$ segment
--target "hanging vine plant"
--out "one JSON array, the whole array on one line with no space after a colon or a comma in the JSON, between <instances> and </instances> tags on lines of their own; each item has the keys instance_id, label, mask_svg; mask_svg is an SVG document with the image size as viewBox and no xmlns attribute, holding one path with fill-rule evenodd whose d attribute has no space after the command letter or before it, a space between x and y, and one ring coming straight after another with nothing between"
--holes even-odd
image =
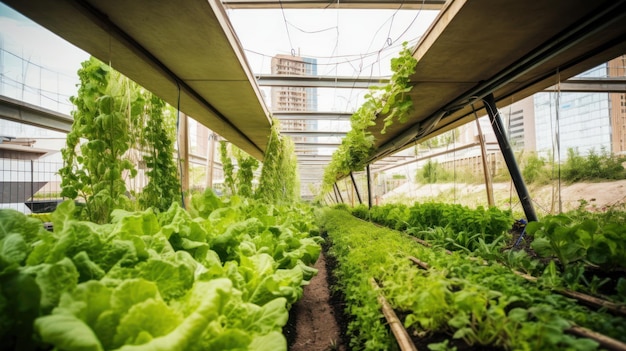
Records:
<instances>
[{"instance_id":1,"label":"hanging vine plant","mask_svg":"<svg viewBox=\"0 0 626 351\"><path fill-rule=\"evenodd\" d=\"M289 202L297 200L299 196L299 188L297 172L297 162L294 150L294 145L292 140L280 135L279 131L279 121L274 118L264 158L262 170L256 197L270 203Z\"/></svg>"},{"instance_id":2,"label":"hanging vine plant","mask_svg":"<svg viewBox=\"0 0 626 351\"><path fill-rule=\"evenodd\" d=\"M220 155L224 176L224 184L226 187L225 191L226 195L232 195L236 194L245 197L253 197L254 193L253 183L254 177L254 171L258 168L259 164L258 160L251 156L232 144L225 141L220 141ZM233 159L237 162L233 164Z\"/></svg>"},{"instance_id":3,"label":"hanging vine plant","mask_svg":"<svg viewBox=\"0 0 626 351\"><path fill-rule=\"evenodd\" d=\"M232 151L234 156L237 161L238 169L236 174L237 194L246 197L252 197L254 193L253 188L254 171L258 168L259 164L258 160L238 148L234 147Z\"/></svg>"},{"instance_id":4,"label":"hanging vine plant","mask_svg":"<svg viewBox=\"0 0 626 351\"><path fill-rule=\"evenodd\" d=\"M125 170L130 172L130 176L135 176L137 171L131 162L123 156L130 147L129 126L129 115L136 106L136 92L123 91L121 82L122 76L93 57L83 63L78 73L81 84L77 95L70 98L76 108L72 113L74 120L71 131L67 135L66 146L62 151L64 165L59 171L62 178L61 195L73 199L82 198L85 204L79 216L97 223L104 223L108 221L112 210L118 208L126 208L130 206L130 201L126 194L126 185L122 175Z\"/></svg>"},{"instance_id":5,"label":"hanging vine plant","mask_svg":"<svg viewBox=\"0 0 626 351\"><path fill-rule=\"evenodd\" d=\"M377 87L372 87L369 93L365 95L366 102L351 116L351 130L347 133L338 149L332 154L331 162L325 167L323 182L318 197L332 190L333 184L339 179L354 171L362 171L367 161L373 154L375 150L375 139L370 128L376 125L376 119L380 116L384 116L381 134L386 133L388 127L397 122L405 123L413 107L413 103L409 95L411 88L409 76L414 73L417 62L407 47L408 43L404 42L398 57L391 60L391 67L393 74L388 84Z\"/></svg>"},{"instance_id":6,"label":"hanging vine plant","mask_svg":"<svg viewBox=\"0 0 626 351\"><path fill-rule=\"evenodd\" d=\"M173 142L175 137L172 111L167 109L163 101L99 60L92 57L81 64L81 68L78 72L81 84L76 96L70 98L76 109L71 113L74 119L71 132L67 134L66 145L62 150L64 165L59 171L62 178L62 196L85 202L77 216L98 223L108 222L113 209L153 208L158 211L167 209L178 197L180 185L174 158ZM139 194L127 187L128 178L136 177L138 163L145 161L148 183Z\"/></svg>"},{"instance_id":7,"label":"hanging vine plant","mask_svg":"<svg viewBox=\"0 0 626 351\"><path fill-rule=\"evenodd\" d=\"M236 193L235 189L234 166L231 158L229 154L228 147L229 143L223 139L220 143L220 158L224 175L225 195L232 195Z\"/></svg>"},{"instance_id":8,"label":"hanging vine plant","mask_svg":"<svg viewBox=\"0 0 626 351\"><path fill-rule=\"evenodd\" d=\"M142 138L138 139L140 147L144 154L143 158L147 169L146 174L149 180L148 184L144 187L139 197L140 206L145 209L151 207L158 211L165 211L175 202L181 202L180 194L181 186L177 165L174 159L176 131L174 111L162 99L145 90L143 94L145 103L143 113L146 118L144 123L140 124L140 129L144 131Z\"/></svg>"}]
</instances>

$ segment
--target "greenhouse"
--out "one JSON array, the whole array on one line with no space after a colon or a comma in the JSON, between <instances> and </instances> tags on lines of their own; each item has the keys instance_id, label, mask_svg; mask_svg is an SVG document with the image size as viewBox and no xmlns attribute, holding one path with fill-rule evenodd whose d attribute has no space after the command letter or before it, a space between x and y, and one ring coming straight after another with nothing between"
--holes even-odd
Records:
<instances>
[{"instance_id":1,"label":"greenhouse","mask_svg":"<svg viewBox=\"0 0 626 351\"><path fill-rule=\"evenodd\" d=\"M414 0L365 1L267 0L175 1L3 0L0 13L0 349L25 351L180 350L330 351L341 350L626 350L626 1Z\"/></svg>"}]
</instances>

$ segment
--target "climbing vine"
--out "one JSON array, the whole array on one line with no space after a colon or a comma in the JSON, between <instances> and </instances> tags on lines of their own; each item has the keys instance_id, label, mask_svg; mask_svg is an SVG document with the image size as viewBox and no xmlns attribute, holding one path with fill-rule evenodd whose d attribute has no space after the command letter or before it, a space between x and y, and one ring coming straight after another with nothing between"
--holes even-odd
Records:
<instances>
[{"instance_id":1,"label":"climbing vine","mask_svg":"<svg viewBox=\"0 0 626 351\"><path fill-rule=\"evenodd\" d=\"M225 141L220 141L220 154L224 175L224 182L226 194L231 195L236 194L245 197L254 197L253 183L254 177L254 171L258 168L259 164L258 160L251 156L232 144ZM233 162L233 158L236 162L236 166Z\"/></svg>"},{"instance_id":2,"label":"climbing vine","mask_svg":"<svg viewBox=\"0 0 626 351\"><path fill-rule=\"evenodd\" d=\"M126 192L126 186L123 176L123 171L129 171L132 178L137 172L132 163L124 156L130 145L128 116L136 106L133 95L128 92L124 93L120 83L121 75L92 57L81 64L81 68L78 72L81 84L77 95L70 98L76 108L72 113L74 120L71 131L67 135L66 146L62 151L64 165L59 171L62 178L62 196L74 199L81 198L85 203L81 217L97 223L107 222L112 210L118 208L127 208L130 204Z\"/></svg>"},{"instance_id":3,"label":"climbing vine","mask_svg":"<svg viewBox=\"0 0 626 351\"><path fill-rule=\"evenodd\" d=\"M334 183L339 179L354 171L361 171L365 166L367 161L373 154L375 150L375 138L370 129L376 125L376 119L380 116L384 116L381 134L386 133L387 129L396 122L404 123L413 109L413 103L409 95L411 88L409 76L414 73L417 62L404 42L398 57L391 60L391 67L393 74L388 84L372 88L365 96L366 101L351 117L351 130L347 133L338 149L333 153L331 161L325 168L322 186L319 193L319 197L331 190Z\"/></svg>"},{"instance_id":4,"label":"climbing vine","mask_svg":"<svg viewBox=\"0 0 626 351\"><path fill-rule=\"evenodd\" d=\"M294 145L291 139L281 136L279 132L279 120L273 119L271 130L264 158L262 171L256 196L264 201L272 203L287 202L295 201L299 196L299 188L297 172L297 162L294 150Z\"/></svg>"},{"instance_id":5,"label":"climbing vine","mask_svg":"<svg viewBox=\"0 0 626 351\"><path fill-rule=\"evenodd\" d=\"M231 195L236 193L235 188L234 169L234 165L228 151L228 145L227 141L223 140L220 143L220 158L224 175L224 182L226 194Z\"/></svg>"},{"instance_id":6,"label":"climbing vine","mask_svg":"<svg viewBox=\"0 0 626 351\"><path fill-rule=\"evenodd\" d=\"M139 201L142 208L152 207L158 211L166 211L175 202L180 202L180 196L181 186L176 163L174 159L174 145L176 133L174 110L161 99L150 92L145 91L143 95L145 99L143 114L145 117L145 128L141 128L144 132L143 137L138 140L140 144L139 148L144 151L143 159L147 167L146 175L149 181L139 196Z\"/></svg>"},{"instance_id":7,"label":"climbing vine","mask_svg":"<svg viewBox=\"0 0 626 351\"><path fill-rule=\"evenodd\" d=\"M108 222L113 209L153 208L158 211L167 209L172 202L176 201L180 188L179 178L173 157L174 153L173 145L175 127L173 113L162 100L95 58L91 57L82 63L78 73L81 84L76 96L70 98L76 109L71 113L74 119L72 130L68 133L65 147L62 151L64 166L60 169L62 196L85 202L77 216L97 223ZM139 165L144 163L148 182L139 194L133 189L128 188L129 179L137 176Z\"/></svg>"},{"instance_id":8,"label":"climbing vine","mask_svg":"<svg viewBox=\"0 0 626 351\"><path fill-rule=\"evenodd\" d=\"M237 194L241 196L248 197L252 197L254 193L253 188L254 171L258 168L259 164L258 160L244 152L238 148L233 148L233 153L237 162L238 168L236 176L237 182Z\"/></svg>"}]
</instances>

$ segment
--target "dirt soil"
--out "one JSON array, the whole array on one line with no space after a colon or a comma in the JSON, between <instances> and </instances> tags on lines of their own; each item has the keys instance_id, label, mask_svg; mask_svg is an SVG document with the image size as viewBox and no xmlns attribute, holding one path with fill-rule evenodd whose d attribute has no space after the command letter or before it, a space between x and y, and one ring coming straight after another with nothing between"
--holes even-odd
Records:
<instances>
[{"instance_id":1,"label":"dirt soil","mask_svg":"<svg viewBox=\"0 0 626 351\"><path fill-rule=\"evenodd\" d=\"M343 351L347 350L344 339L345 331L340 327L342 320L341 304L344 300L329 290L329 283L333 285L333 278L330 272L334 265L331 258L328 263L323 251L314 266L319 272L304 289L303 297L291 307L289 320L283 331L287 338L290 351L325 351L338 350Z\"/></svg>"}]
</instances>

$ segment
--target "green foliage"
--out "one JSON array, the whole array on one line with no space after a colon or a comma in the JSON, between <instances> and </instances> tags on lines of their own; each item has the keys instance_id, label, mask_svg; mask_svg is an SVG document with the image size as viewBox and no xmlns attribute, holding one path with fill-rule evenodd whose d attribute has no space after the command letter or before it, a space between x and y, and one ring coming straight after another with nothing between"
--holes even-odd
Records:
<instances>
[{"instance_id":1,"label":"green foliage","mask_svg":"<svg viewBox=\"0 0 626 351\"><path fill-rule=\"evenodd\" d=\"M398 58L392 59L391 66L393 74L389 83L383 86L371 88L370 92L364 96L366 100L363 104L351 117L351 129L343 139L341 144L333 154L331 161L325 168L322 186L319 197L331 190L333 185L337 180L353 171L359 171L363 169L368 158L373 154L375 139L370 128L376 125L376 119L380 116L384 116L383 125L380 132L384 134L388 127L392 125L394 121L405 122L414 105L408 93L412 88L409 77L414 73L417 62L408 48L405 42Z\"/></svg>"},{"instance_id":2,"label":"green foliage","mask_svg":"<svg viewBox=\"0 0 626 351\"><path fill-rule=\"evenodd\" d=\"M621 267L626 269L626 229L625 222L621 219L581 218L571 214L561 214L559 215L549 215L536 222L532 222L527 225L527 233L533 237L532 248L542 257L556 257L564 268L574 262L584 260L608 269Z\"/></svg>"},{"instance_id":3,"label":"green foliage","mask_svg":"<svg viewBox=\"0 0 626 351\"><path fill-rule=\"evenodd\" d=\"M279 130L279 120L273 119L272 126L265 155L258 189L255 195L257 198L270 203L278 203L296 201L299 197L299 191L300 185L298 180L297 167L297 163L294 144L291 139L280 135Z\"/></svg>"},{"instance_id":4,"label":"green foliage","mask_svg":"<svg viewBox=\"0 0 626 351\"><path fill-rule=\"evenodd\" d=\"M84 200L85 206L79 209L79 216L96 223L106 223L114 209L132 209L134 205L128 195L137 195L139 205L143 208L151 207L158 211L163 211L176 201L180 193L180 186L177 169L173 157L174 150L173 143L175 136L174 116L162 100L139 86L103 63L92 57L83 63L78 73L81 83L77 96L70 98L76 108L72 113L74 121L66 140L66 146L62 151L64 165L59 172L62 178L62 197ZM131 193L126 185L126 179L136 177L138 163L144 158L148 183L140 194Z\"/></svg>"},{"instance_id":5,"label":"green foliage","mask_svg":"<svg viewBox=\"0 0 626 351\"><path fill-rule=\"evenodd\" d=\"M376 294L366 282L372 277L377 281L382 293L394 309L406 318L402 321L412 334L427 335L434 333L446 334L452 339L461 339L479 349L489 346L517 350L596 350L599 345L592 340L575 338L565 332L572 322L623 340L626 328L622 318L589 310L560 295L554 295L522 279L505 266L468 260L466 256L455 253L448 255L443 250L427 248L396 232L353 219L344 211L327 209L320 213L320 222L333 244L331 251L339 263L335 273L339 279L339 287L348 298L346 308L353 317L348 329L352 348L357 349L389 349L389 334L380 330L381 321L380 310L376 303ZM419 270L408 260L409 256L417 257L431 267L427 270ZM432 345L437 349L445 349L446 345Z\"/></svg>"},{"instance_id":6,"label":"green foliage","mask_svg":"<svg viewBox=\"0 0 626 351\"><path fill-rule=\"evenodd\" d=\"M234 171L234 165L231 158L229 154L228 147L229 143L225 140L221 140L219 149L220 151L220 158L224 175L224 184L226 188L226 195L232 195L236 193Z\"/></svg>"},{"instance_id":7,"label":"green foliage","mask_svg":"<svg viewBox=\"0 0 626 351\"><path fill-rule=\"evenodd\" d=\"M149 180L139 196L139 204L143 209L151 207L158 211L166 211L173 202L180 202L181 185L176 164L174 160L175 124L175 118L172 108L167 109L164 101L150 92L142 91L145 100L144 111L145 121L136 127L143 131L143 135L136 140L139 144L139 149L144 152L143 159L146 163L147 170L146 174Z\"/></svg>"},{"instance_id":8,"label":"green foliage","mask_svg":"<svg viewBox=\"0 0 626 351\"><path fill-rule=\"evenodd\" d=\"M81 83L77 96L70 98L76 109L71 112L74 120L71 131L67 135L66 146L62 151L64 166L59 171L62 178L62 196L74 199L81 197L85 202L83 217L97 223L108 222L111 211L116 208L126 208L130 205L123 176L124 171L129 171L133 177L136 172L135 168L125 155L130 146L129 123L128 115L138 108L136 91L124 90L121 83L123 77L93 57L82 63L82 67L78 72Z\"/></svg>"},{"instance_id":9,"label":"green foliage","mask_svg":"<svg viewBox=\"0 0 626 351\"><path fill-rule=\"evenodd\" d=\"M254 171L258 168L259 164L257 160L253 157L244 152L235 146L225 141L220 141L220 155L224 173L224 184L226 187L226 195L236 195L247 197L252 197L254 193L253 189ZM235 174L235 166L232 159L237 161L237 171Z\"/></svg>"},{"instance_id":10,"label":"green foliage","mask_svg":"<svg viewBox=\"0 0 626 351\"><path fill-rule=\"evenodd\" d=\"M53 214L54 232L45 231L40 221L13 210L0 210L0 343L7 349L32 350L36 349L81 350L287 350L287 344L281 330L288 320L288 308L302 296L302 289L317 272L310 266L318 259L322 238L313 235L312 209L302 206L280 207L237 197L220 198L208 191L192 197L190 213L174 202L165 212L113 210L110 222L98 224L73 218L76 205L71 201L62 202Z\"/></svg>"},{"instance_id":11,"label":"green foliage","mask_svg":"<svg viewBox=\"0 0 626 351\"><path fill-rule=\"evenodd\" d=\"M237 194L244 197L253 197L253 185L254 171L259 167L259 162L253 157L247 154L240 149L236 148L233 153L237 161L238 166L238 170L236 175L237 183Z\"/></svg>"},{"instance_id":12,"label":"green foliage","mask_svg":"<svg viewBox=\"0 0 626 351\"><path fill-rule=\"evenodd\" d=\"M487 242L491 242L511 228L513 221L510 211L504 211L494 207L486 208L480 207L473 209L457 204L429 203L415 203L410 209L410 216L408 220L408 225L415 231L423 230L434 227L449 227L454 233L465 232L472 235L478 233L484 235L483 239Z\"/></svg>"},{"instance_id":13,"label":"green foliage","mask_svg":"<svg viewBox=\"0 0 626 351\"><path fill-rule=\"evenodd\" d=\"M592 149L586 157L579 154L577 150L570 148L568 150L568 156L566 161L562 168L562 178L567 181L572 182L601 179L626 179L626 171L621 164L626 161L626 157L622 156L617 156L612 154L603 147L599 155Z\"/></svg>"},{"instance_id":14,"label":"green foliage","mask_svg":"<svg viewBox=\"0 0 626 351\"><path fill-rule=\"evenodd\" d=\"M521 159L520 165L523 178L526 183L531 184L548 184L550 180L550 172L549 165L543 158L539 157L535 152L529 155L524 157L520 157Z\"/></svg>"},{"instance_id":15,"label":"green foliage","mask_svg":"<svg viewBox=\"0 0 626 351\"><path fill-rule=\"evenodd\" d=\"M451 181L455 178L453 172L447 170L443 167L435 160L429 159L423 166L420 170L417 171L416 181L421 183L430 184L434 184L434 183Z\"/></svg>"}]
</instances>

